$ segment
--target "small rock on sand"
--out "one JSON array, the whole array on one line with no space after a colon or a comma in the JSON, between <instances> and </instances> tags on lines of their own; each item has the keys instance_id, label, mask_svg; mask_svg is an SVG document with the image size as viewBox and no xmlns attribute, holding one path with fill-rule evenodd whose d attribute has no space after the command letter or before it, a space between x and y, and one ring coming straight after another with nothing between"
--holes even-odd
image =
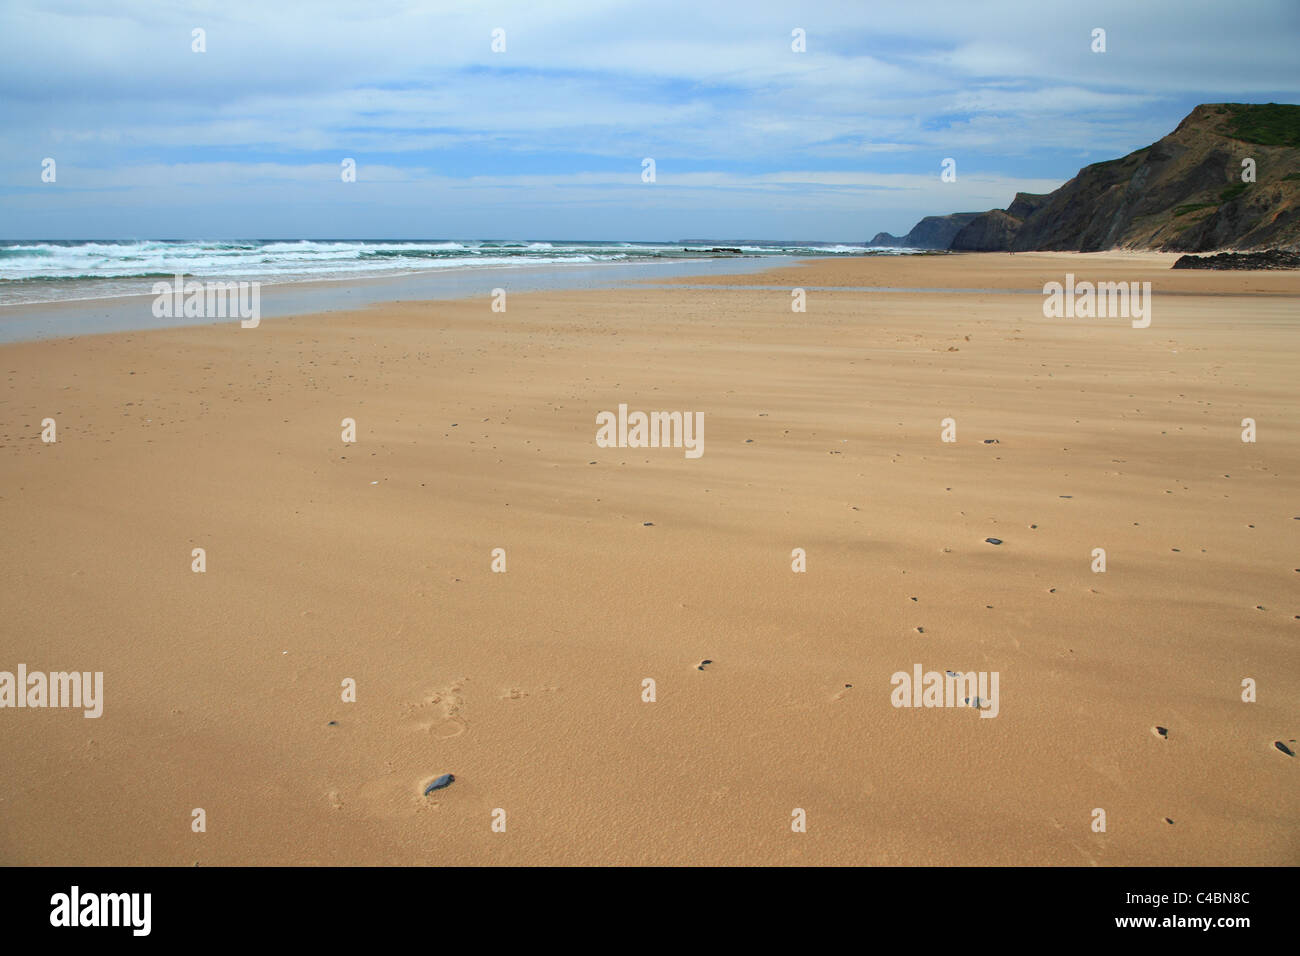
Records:
<instances>
[{"instance_id":1,"label":"small rock on sand","mask_svg":"<svg viewBox=\"0 0 1300 956\"><path fill-rule=\"evenodd\" d=\"M448 787L455 779L453 774L448 773L437 777L426 786L423 792L425 796L434 791Z\"/></svg>"}]
</instances>

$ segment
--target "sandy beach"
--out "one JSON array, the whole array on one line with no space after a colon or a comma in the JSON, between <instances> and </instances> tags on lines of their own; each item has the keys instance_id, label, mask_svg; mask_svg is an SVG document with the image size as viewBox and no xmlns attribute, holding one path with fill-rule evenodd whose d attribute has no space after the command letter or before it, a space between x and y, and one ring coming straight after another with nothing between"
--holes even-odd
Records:
<instances>
[{"instance_id":1,"label":"sandy beach","mask_svg":"<svg viewBox=\"0 0 1300 956\"><path fill-rule=\"evenodd\" d=\"M844 258L751 274L592 291L511 293L506 313L491 312L491 298L388 304L327 314L1 345L0 451L0 670L103 671L103 716L50 708L0 712L0 864L548 864L1243 865L1300 863L1296 757L1300 729L1299 274L1169 272L1174 255L1040 254ZM1151 327L1120 318L1045 319L1039 288L1065 278L1152 282ZM619 407L703 413L705 449L597 447L596 414ZM894 707L890 676L916 667L1000 675L996 717L965 707ZM456 782L425 796L425 784L447 772ZM791 312L794 287L806 289L807 312ZM1257 422L1257 442L1242 442L1242 419ZM341 441L343 419L356 420L356 443ZM44 418L57 422L57 441L40 440Z\"/></svg>"}]
</instances>

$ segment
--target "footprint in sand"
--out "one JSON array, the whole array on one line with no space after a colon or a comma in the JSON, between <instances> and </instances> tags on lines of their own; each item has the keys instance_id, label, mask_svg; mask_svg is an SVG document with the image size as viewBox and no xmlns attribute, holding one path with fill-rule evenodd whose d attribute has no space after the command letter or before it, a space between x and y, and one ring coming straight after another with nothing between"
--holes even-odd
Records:
<instances>
[{"instance_id":1,"label":"footprint in sand","mask_svg":"<svg viewBox=\"0 0 1300 956\"><path fill-rule=\"evenodd\" d=\"M410 717L419 729L439 739L448 739L464 733L467 728L467 722L459 715L463 700L459 693L463 687L464 677L447 688L433 692L424 703L410 706Z\"/></svg>"}]
</instances>

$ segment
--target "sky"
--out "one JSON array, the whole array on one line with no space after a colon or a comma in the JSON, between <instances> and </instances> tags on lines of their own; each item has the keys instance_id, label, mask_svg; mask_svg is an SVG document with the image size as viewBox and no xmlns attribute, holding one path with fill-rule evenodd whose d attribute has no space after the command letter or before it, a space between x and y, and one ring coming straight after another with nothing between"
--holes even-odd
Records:
<instances>
[{"instance_id":1,"label":"sky","mask_svg":"<svg viewBox=\"0 0 1300 956\"><path fill-rule=\"evenodd\" d=\"M880 230L903 234L922 216L1007 206L1017 191L1046 192L1066 182L1081 166L1126 154L1166 135L1199 102L1300 102L1300 0L1061 2L1054 0L858 0L854 2L620 2L553 0L438 2L363 0L175 2L171 0L0 0L0 238L452 238L677 240L686 238L867 241ZM942 181L943 160L955 160L956 181ZM1105 30L1106 52L1092 52L1096 28ZM343 160L355 161L355 182L343 182ZM46 159L54 159L54 182L41 181ZM654 159L654 182L642 181L646 158ZM195 29L202 29L206 53L193 51Z\"/></svg>"}]
</instances>

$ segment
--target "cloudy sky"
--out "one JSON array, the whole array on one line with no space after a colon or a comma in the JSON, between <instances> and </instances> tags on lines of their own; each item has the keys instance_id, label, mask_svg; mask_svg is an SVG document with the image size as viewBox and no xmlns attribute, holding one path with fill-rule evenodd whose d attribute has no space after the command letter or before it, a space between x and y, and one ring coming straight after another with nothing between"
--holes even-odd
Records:
<instances>
[{"instance_id":1,"label":"cloudy sky","mask_svg":"<svg viewBox=\"0 0 1300 956\"><path fill-rule=\"evenodd\" d=\"M881 229L902 234L922 215L1005 206L1017 190L1047 192L1089 163L1118 156L1159 139L1199 102L1300 102L1300 0L1059 2L1055 0L857 0L853 2L518 0L507 2L222 0L209 3L132 0L3 0L0 11L0 238L754 238L865 241ZM946 157L956 159L957 182L939 179ZM1092 53L1092 30L1106 30L1106 53ZM41 182L42 160L55 159L56 182ZM340 179L345 157L356 160L356 183ZM206 53L192 52L194 28L205 30ZM656 182L641 182L646 157L655 159ZM806 53L791 50L796 27L806 33ZM496 29L504 30L505 52L491 49Z\"/></svg>"}]
</instances>

